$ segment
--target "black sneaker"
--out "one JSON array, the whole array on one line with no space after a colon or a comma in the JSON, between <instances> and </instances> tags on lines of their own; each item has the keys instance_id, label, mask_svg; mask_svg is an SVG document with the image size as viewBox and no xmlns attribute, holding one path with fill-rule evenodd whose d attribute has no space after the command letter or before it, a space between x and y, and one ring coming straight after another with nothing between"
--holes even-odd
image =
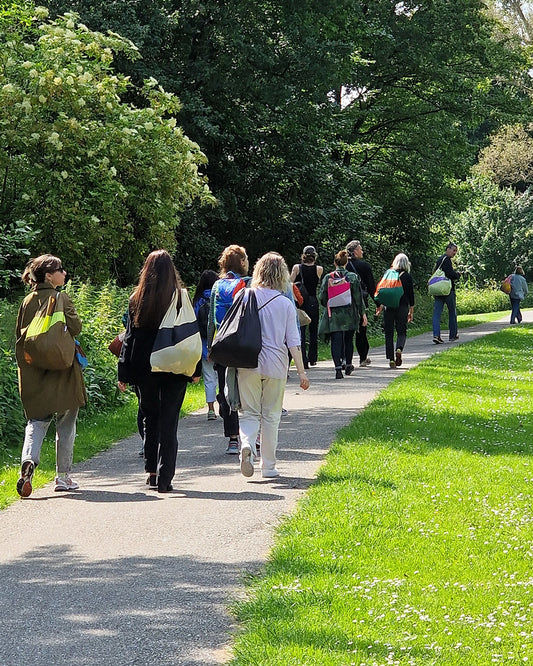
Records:
<instances>
[{"instance_id":1,"label":"black sneaker","mask_svg":"<svg viewBox=\"0 0 533 666\"><path fill-rule=\"evenodd\" d=\"M449 338L449 341L452 342L456 341L460 338L459 337L457 334L456 336L452 337Z\"/></svg>"},{"instance_id":2,"label":"black sneaker","mask_svg":"<svg viewBox=\"0 0 533 666\"><path fill-rule=\"evenodd\" d=\"M32 492L32 480L35 468L35 464L30 460L23 462L21 469L21 476L17 483L16 488L17 492L20 496L25 498L30 496Z\"/></svg>"},{"instance_id":3,"label":"black sneaker","mask_svg":"<svg viewBox=\"0 0 533 666\"><path fill-rule=\"evenodd\" d=\"M395 363L396 367L400 367L402 364L402 351L399 349L397 349L395 353Z\"/></svg>"},{"instance_id":4,"label":"black sneaker","mask_svg":"<svg viewBox=\"0 0 533 666\"><path fill-rule=\"evenodd\" d=\"M352 366L351 364L347 366L346 365L345 374L347 375L351 375L355 368L353 364Z\"/></svg>"},{"instance_id":5,"label":"black sneaker","mask_svg":"<svg viewBox=\"0 0 533 666\"><path fill-rule=\"evenodd\" d=\"M335 379L343 379L344 377L343 373L341 369L337 369L336 371L336 375Z\"/></svg>"},{"instance_id":6,"label":"black sneaker","mask_svg":"<svg viewBox=\"0 0 533 666\"><path fill-rule=\"evenodd\" d=\"M444 342L440 336L434 336L433 339L433 343L436 344L443 344Z\"/></svg>"}]
</instances>

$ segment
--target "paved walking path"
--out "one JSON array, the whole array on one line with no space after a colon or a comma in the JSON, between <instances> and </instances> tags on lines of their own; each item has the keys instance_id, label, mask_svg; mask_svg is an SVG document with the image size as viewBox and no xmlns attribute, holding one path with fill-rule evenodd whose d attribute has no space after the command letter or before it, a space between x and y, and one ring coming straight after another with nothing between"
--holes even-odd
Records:
<instances>
[{"instance_id":1,"label":"paved walking path","mask_svg":"<svg viewBox=\"0 0 533 666\"><path fill-rule=\"evenodd\" d=\"M76 467L74 477L80 484L80 491L66 494L54 493L52 484L37 491L27 500L19 501L0 514L0 666L58 666L71 663L81 666L177 665L206 666L225 663L234 626L226 608L229 602L243 593L243 575L259 571L270 547L274 527L292 508L313 479L337 430L347 423L393 379L428 356L508 326L508 314L503 321L460 330L460 342L435 347L428 333L407 340L402 369L389 370L382 348L371 350L372 365L336 382L330 360L310 370L311 387L307 393L300 390L293 370L287 386L284 404L289 413L281 423L279 454L280 479L263 480L257 472L250 481L240 475L236 457L226 455L221 421L207 422L205 410L180 422L178 465L173 494L161 495L146 488L137 435L121 442L111 449ZM525 319L532 323L533 312L526 312Z\"/></svg>"}]
</instances>

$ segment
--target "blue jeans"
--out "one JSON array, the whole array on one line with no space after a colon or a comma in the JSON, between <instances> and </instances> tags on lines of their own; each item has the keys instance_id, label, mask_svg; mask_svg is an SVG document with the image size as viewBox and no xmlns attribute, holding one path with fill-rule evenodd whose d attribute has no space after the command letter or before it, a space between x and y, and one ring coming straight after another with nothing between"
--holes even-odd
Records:
<instances>
[{"instance_id":1,"label":"blue jeans","mask_svg":"<svg viewBox=\"0 0 533 666\"><path fill-rule=\"evenodd\" d=\"M455 338L458 332L457 325L456 300L456 294L453 288L448 296L436 296L434 300L434 307L432 320L433 334L434 337L440 337L440 319L445 304L448 309L449 335L450 339Z\"/></svg>"},{"instance_id":2,"label":"blue jeans","mask_svg":"<svg viewBox=\"0 0 533 666\"><path fill-rule=\"evenodd\" d=\"M522 315L520 309L520 299L511 298L511 311L510 324L514 324L517 320L519 324L522 320Z\"/></svg>"}]
</instances>

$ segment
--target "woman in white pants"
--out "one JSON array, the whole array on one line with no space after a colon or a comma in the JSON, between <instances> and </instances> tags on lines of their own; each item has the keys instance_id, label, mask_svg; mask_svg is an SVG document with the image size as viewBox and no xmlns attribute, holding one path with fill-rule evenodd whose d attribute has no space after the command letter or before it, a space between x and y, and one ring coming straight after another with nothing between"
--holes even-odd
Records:
<instances>
[{"instance_id":1,"label":"woman in white pants","mask_svg":"<svg viewBox=\"0 0 533 666\"><path fill-rule=\"evenodd\" d=\"M242 413L239 420L241 444L240 465L242 474L248 478L254 475L253 459L257 435L261 432L261 473L263 478L274 478L280 475L276 467L276 453L280 420L290 351L298 372L301 388L305 390L310 386L304 369L300 345L300 335L296 321L294 304L287 298L281 297L290 285L290 276L284 259L278 253L270 252L259 259L254 269L251 286L256 295L262 332L262 347L256 369L238 369L238 383Z\"/></svg>"}]
</instances>

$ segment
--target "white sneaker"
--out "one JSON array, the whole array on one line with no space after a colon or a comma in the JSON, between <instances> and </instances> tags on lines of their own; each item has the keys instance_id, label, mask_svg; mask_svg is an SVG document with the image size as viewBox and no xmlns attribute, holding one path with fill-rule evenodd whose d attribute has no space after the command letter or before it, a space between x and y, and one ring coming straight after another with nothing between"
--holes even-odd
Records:
<instances>
[{"instance_id":1,"label":"white sneaker","mask_svg":"<svg viewBox=\"0 0 533 666\"><path fill-rule=\"evenodd\" d=\"M55 482L55 486L54 491L70 491L79 489L79 484L72 479L69 474L64 474L66 475L60 477L56 477Z\"/></svg>"},{"instance_id":2,"label":"white sneaker","mask_svg":"<svg viewBox=\"0 0 533 666\"><path fill-rule=\"evenodd\" d=\"M279 471L275 468L271 469L268 469L262 470L261 474L263 478L275 478L279 476L280 475Z\"/></svg>"},{"instance_id":3,"label":"white sneaker","mask_svg":"<svg viewBox=\"0 0 533 666\"><path fill-rule=\"evenodd\" d=\"M254 473L254 469L252 459L251 449L249 447L241 448L240 461L240 469L243 476L248 477L252 477Z\"/></svg>"}]
</instances>

